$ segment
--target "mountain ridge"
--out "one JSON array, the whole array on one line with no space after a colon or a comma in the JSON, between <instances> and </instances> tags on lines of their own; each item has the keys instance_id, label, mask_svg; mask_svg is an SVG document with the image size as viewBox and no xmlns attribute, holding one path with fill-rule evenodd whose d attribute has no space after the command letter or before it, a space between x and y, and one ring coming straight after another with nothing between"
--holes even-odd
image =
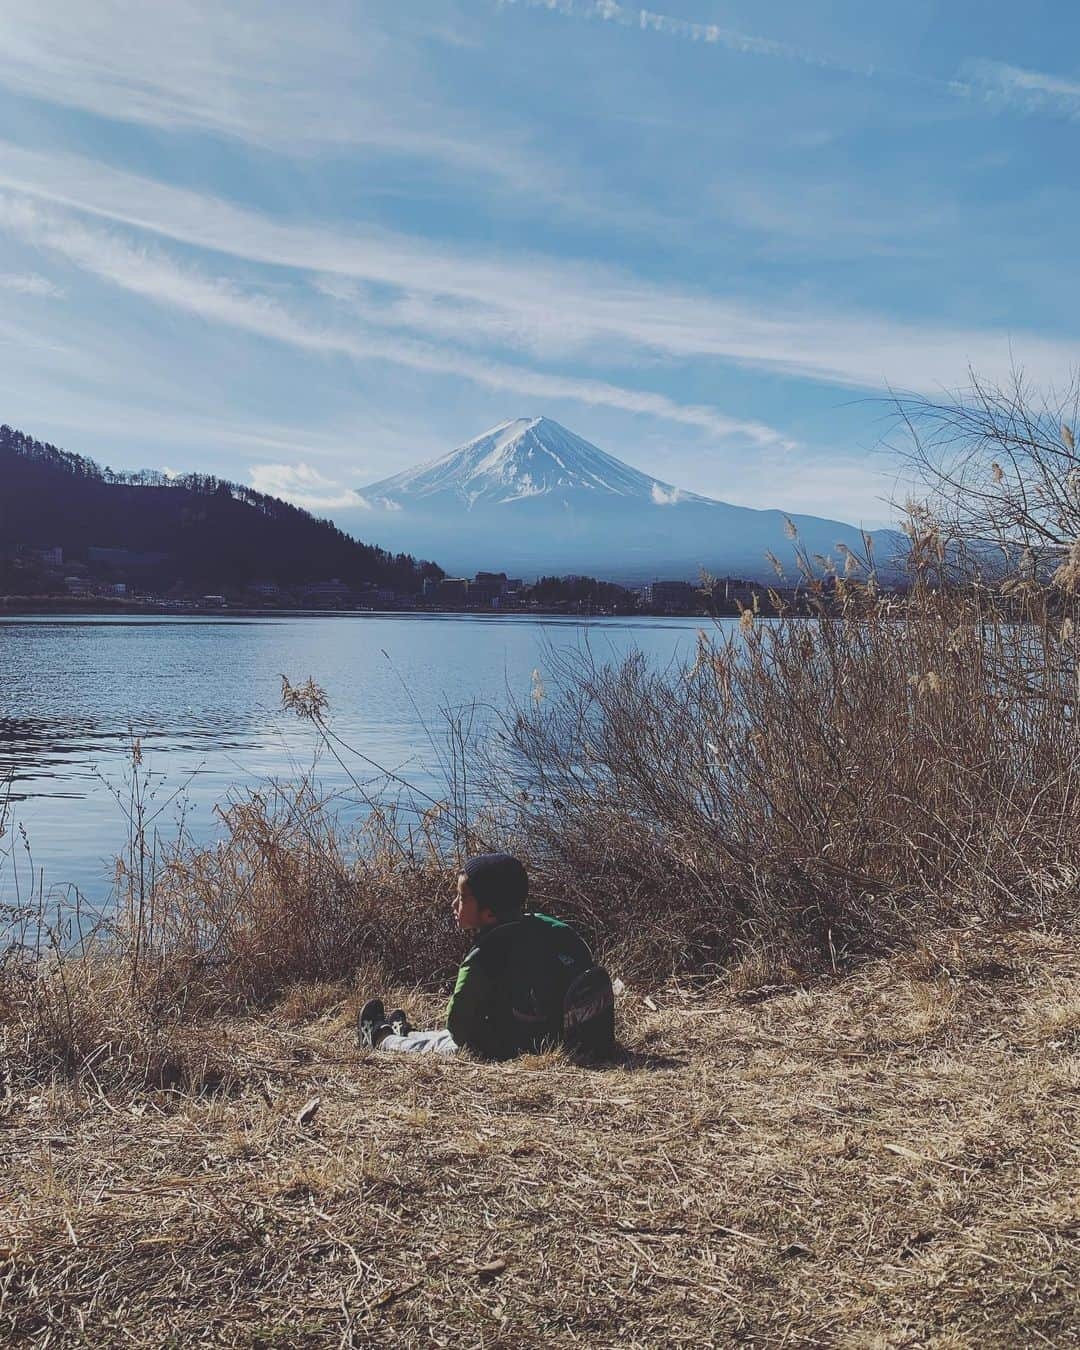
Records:
<instances>
[{"instance_id":1,"label":"mountain ridge","mask_svg":"<svg viewBox=\"0 0 1080 1350\"><path fill-rule=\"evenodd\" d=\"M841 546L861 556L869 537L883 564L902 547L901 536L891 531L865 532L843 522L791 512L744 507L691 492L635 468L547 417L509 419L445 454L357 490L375 534L396 547L423 547L436 553L443 565L463 572L493 567L512 572L575 571L627 581L652 579L666 572L695 577L701 570L775 580L768 554L795 562L787 522L794 522L801 546L812 554L835 554Z\"/></svg>"},{"instance_id":2,"label":"mountain ridge","mask_svg":"<svg viewBox=\"0 0 1080 1350\"><path fill-rule=\"evenodd\" d=\"M436 566L351 538L330 521L316 518L298 506L211 475L192 474L170 479L156 472L116 473L83 456L73 454L5 425L0 426L0 564L6 564L23 549L61 547L65 563L88 561L91 549L138 555L139 580L149 588L164 590L177 583L191 588L237 586L264 580L286 587L338 578L351 585L370 583L418 593L426 575L443 574Z\"/></svg>"}]
</instances>

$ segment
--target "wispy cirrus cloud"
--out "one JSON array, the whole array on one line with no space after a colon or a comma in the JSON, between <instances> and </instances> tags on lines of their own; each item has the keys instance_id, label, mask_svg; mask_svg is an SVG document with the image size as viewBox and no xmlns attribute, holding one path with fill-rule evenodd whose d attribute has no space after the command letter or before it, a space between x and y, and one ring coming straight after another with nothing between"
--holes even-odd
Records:
<instances>
[{"instance_id":1,"label":"wispy cirrus cloud","mask_svg":"<svg viewBox=\"0 0 1080 1350\"><path fill-rule=\"evenodd\" d=\"M853 67L806 48L717 24L696 22L643 8L620 4L613 0L498 0L499 8L517 6L551 11L565 16L614 24L722 48L737 53L785 59L803 64L861 74L872 74L871 68Z\"/></svg>"},{"instance_id":2,"label":"wispy cirrus cloud","mask_svg":"<svg viewBox=\"0 0 1080 1350\"><path fill-rule=\"evenodd\" d=\"M508 126L493 127L437 92L438 61L424 59L423 34L444 44L469 45L469 36L451 23L394 20L393 10L376 23L358 7L351 18L346 7L316 6L304 10L273 0L171 0L168 5L133 4L130 0L54 0L36 7L0 0L0 89L79 112L168 133L198 134L304 159L316 153L370 152L396 160L426 162L448 175L463 174L510 192L534 191L546 183L551 202L588 214L582 183L562 191L559 164L540 155Z\"/></svg>"},{"instance_id":3,"label":"wispy cirrus cloud","mask_svg":"<svg viewBox=\"0 0 1080 1350\"><path fill-rule=\"evenodd\" d=\"M66 292L50 280L36 273L10 273L0 275L0 289L21 294L53 299L63 299Z\"/></svg>"},{"instance_id":4,"label":"wispy cirrus cloud","mask_svg":"<svg viewBox=\"0 0 1080 1350\"><path fill-rule=\"evenodd\" d=\"M1030 332L956 328L820 307L786 308L755 299L702 295L641 280L613 266L528 253L479 255L388 230L338 228L284 222L210 196L175 188L72 156L30 152L0 141L0 185L16 189L21 198L36 198L221 255L301 273L312 289L346 307L343 313L361 323L416 335L405 346L305 328L283 312L276 326L302 345L402 360L415 368L460 373L483 384L548 397L571 397L671 418L723 434L743 434L760 443L784 439L770 427L734 420L727 426L705 409L680 410L671 400L594 381L550 376L443 350L432 344L490 345L548 359L587 359L592 352L625 359L707 359L790 374L818 382L881 391L888 385L930 392L964 382L970 365L992 378L1005 376L1018 361L1054 381L1066 378L1076 359L1072 340ZM271 301L246 297L231 321L224 313L238 303L223 282L199 300L205 310L244 327ZM152 251L140 263L115 267L110 279L130 287L151 268ZM202 274L192 273L183 287L183 304L191 304ZM150 289L164 300L175 282L161 276ZM391 294L377 298L364 292L368 285ZM102 266L102 244L92 254ZM258 325L273 326L262 312Z\"/></svg>"},{"instance_id":5,"label":"wispy cirrus cloud","mask_svg":"<svg viewBox=\"0 0 1080 1350\"><path fill-rule=\"evenodd\" d=\"M970 63L965 73L972 93L992 102L1016 106L1028 112L1044 112L1064 116L1072 121L1080 118L1080 81L1042 71L1027 69L999 61L977 60Z\"/></svg>"},{"instance_id":6,"label":"wispy cirrus cloud","mask_svg":"<svg viewBox=\"0 0 1080 1350\"><path fill-rule=\"evenodd\" d=\"M116 233L87 227L69 216L40 209L23 198L0 196L0 226L57 254L78 268L158 304L168 305L207 320L316 353L339 354L364 362L386 361L426 373L461 377L487 388L512 392L541 400L561 399L648 415L710 432L713 436L769 445L791 443L781 432L763 423L730 417L707 405L680 403L666 395L604 381L550 373L441 347L421 340L396 337L367 326L346 330L317 326L276 299L178 261L159 248L136 247Z\"/></svg>"},{"instance_id":7,"label":"wispy cirrus cloud","mask_svg":"<svg viewBox=\"0 0 1080 1350\"><path fill-rule=\"evenodd\" d=\"M692 21L645 8L621 4L614 0L496 0L500 8L516 7L545 10L571 18L613 24L750 56L783 60L842 74L911 85L946 96L979 99L1000 106L1014 106L1026 112L1043 112L1080 118L1080 81L999 61L974 58L952 79L943 79L912 70L886 69L873 64L862 65L839 60L824 52L717 24Z\"/></svg>"}]
</instances>

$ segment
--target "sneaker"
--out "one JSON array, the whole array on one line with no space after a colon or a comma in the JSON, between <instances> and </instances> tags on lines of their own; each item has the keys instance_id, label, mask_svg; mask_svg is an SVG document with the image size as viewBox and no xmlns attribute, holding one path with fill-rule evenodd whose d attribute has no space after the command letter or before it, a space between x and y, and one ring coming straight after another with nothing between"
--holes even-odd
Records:
<instances>
[{"instance_id":1,"label":"sneaker","mask_svg":"<svg viewBox=\"0 0 1080 1350\"><path fill-rule=\"evenodd\" d=\"M401 1036L408 1035L413 1029L404 1010L398 1009L390 1013L387 1020L393 1034Z\"/></svg>"},{"instance_id":2,"label":"sneaker","mask_svg":"<svg viewBox=\"0 0 1080 1350\"><path fill-rule=\"evenodd\" d=\"M374 1049L377 1044L377 1032L386 1022L384 1005L380 999L374 998L367 1001L360 1011L358 1019L358 1044L361 1049Z\"/></svg>"}]
</instances>

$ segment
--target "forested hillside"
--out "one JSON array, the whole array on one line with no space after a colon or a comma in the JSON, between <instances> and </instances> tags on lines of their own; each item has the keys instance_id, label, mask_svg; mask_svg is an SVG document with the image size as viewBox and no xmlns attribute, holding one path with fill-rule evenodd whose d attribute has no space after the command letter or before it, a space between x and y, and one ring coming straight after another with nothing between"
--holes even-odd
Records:
<instances>
[{"instance_id":1,"label":"forested hillside","mask_svg":"<svg viewBox=\"0 0 1080 1350\"><path fill-rule=\"evenodd\" d=\"M150 586L241 587L256 581L291 587L336 578L351 586L373 583L407 593L420 590L425 575L442 575L438 567L355 540L330 523L282 500L210 475L190 474L172 479L154 472L118 473L5 426L0 426L0 560L13 558L20 549L62 547L65 561L87 559L90 548L129 550L141 580Z\"/></svg>"}]
</instances>

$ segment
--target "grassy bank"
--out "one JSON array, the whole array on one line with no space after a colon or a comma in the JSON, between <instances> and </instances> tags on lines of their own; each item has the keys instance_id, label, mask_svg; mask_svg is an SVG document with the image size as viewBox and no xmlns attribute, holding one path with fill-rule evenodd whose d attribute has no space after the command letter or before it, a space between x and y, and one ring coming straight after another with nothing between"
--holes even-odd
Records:
<instances>
[{"instance_id":1,"label":"grassy bank","mask_svg":"<svg viewBox=\"0 0 1080 1350\"><path fill-rule=\"evenodd\" d=\"M728 982L631 990L619 1002L626 1061L602 1072L537 1058L502 1066L411 1061L356 1051L351 1024L359 993L326 986L296 988L270 1012L188 1030L188 1077L171 1088L103 1091L90 1064L76 1078L12 1092L1 1105L4 1204L0 1240L0 1331L11 1343L292 1345L649 1346L744 1342L759 1345L995 1346L1075 1344L1080 1254L1080 952L1073 941L1027 933L990 941L970 929L929 936L906 956L869 964L845 979L744 991Z\"/></svg>"}]
</instances>

